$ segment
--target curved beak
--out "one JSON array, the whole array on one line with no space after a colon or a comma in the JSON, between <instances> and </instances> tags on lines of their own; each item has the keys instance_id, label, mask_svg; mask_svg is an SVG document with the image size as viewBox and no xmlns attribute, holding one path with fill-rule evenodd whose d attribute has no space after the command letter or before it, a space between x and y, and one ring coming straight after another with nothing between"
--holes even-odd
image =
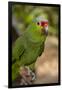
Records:
<instances>
[{"instance_id":1,"label":"curved beak","mask_svg":"<svg viewBox=\"0 0 62 90\"><path fill-rule=\"evenodd\" d=\"M48 34L48 30L45 30L46 37Z\"/></svg>"},{"instance_id":2,"label":"curved beak","mask_svg":"<svg viewBox=\"0 0 62 90\"><path fill-rule=\"evenodd\" d=\"M44 32L47 37L48 34L48 26L44 28Z\"/></svg>"},{"instance_id":3,"label":"curved beak","mask_svg":"<svg viewBox=\"0 0 62 90\"><path fill-rule=\"evenodd\" d=\"M41 25L43 29L43 33L47 36L48 34L48 21L41 21L40 24Z\"/></svg>"}]
</instances>

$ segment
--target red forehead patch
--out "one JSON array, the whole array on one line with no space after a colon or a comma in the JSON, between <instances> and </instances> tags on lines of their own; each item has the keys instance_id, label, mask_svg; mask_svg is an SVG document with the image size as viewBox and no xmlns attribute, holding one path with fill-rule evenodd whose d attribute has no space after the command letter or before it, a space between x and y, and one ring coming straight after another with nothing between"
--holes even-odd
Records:
<instances>
[{"instance_id":1,"label":"red forehead patch","mask_svg":"<svg viewBox=\"0 0 62 90\"><path fill-rule=\"evenodd\" d=\"M47 26L48 24L48 22L46 21L42 21L41 24L41 26Z\"/></svg>"}]
</instances>

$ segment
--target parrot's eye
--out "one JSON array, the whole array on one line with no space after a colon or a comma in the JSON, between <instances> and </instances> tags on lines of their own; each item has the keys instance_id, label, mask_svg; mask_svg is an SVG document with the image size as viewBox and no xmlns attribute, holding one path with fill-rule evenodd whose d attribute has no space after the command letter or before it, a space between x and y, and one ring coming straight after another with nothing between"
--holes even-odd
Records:
<instances>
[{"instance_id":1,"label":"parrot's eye","mask_svg":"<svg viewBox=\"0 0 62 90\"><path fill-rule=\"evenodd\" d=\"M39 21L38 23L37 21L37 25L40 25Z\"/></svg>"}]
</instances>

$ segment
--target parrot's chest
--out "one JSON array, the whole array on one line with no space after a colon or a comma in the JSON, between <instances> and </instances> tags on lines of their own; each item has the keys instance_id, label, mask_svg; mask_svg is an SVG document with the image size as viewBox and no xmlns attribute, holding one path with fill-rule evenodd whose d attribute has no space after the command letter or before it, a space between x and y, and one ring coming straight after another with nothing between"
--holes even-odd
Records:
<instances>
[{"instance_id":1,"label":"parrot's chest","mask_svg":"<svg viewBox=\"0 0 62 90\"><path fill-rule=\"evenodd\" d=\"M29 42L29 43L26 43L25 51L26 50L26 55L27 55L32 58L32 57L38 56L39 52L41 51L41 47L42 47L40 43ZM26 57L27 57L27 56Z\"/></svg>"},{"instance_id":2,"label":"parrot's chest","mask_svg":"<svg viewBox=\"0 0 62 90\"><path fill-rule=\"evenodd\" d=\"M21 65L28 65L34 62L35 62L41 51L41 46L42 48L41 43L42 42L37 42L29 41L26 39L25 38L24 44L24 48L25 50L23 54L20 59L21 63L20 61Z\"/></svg>"},{"instance_id":3,"label":"parrot's chest","mask_svg":"<svg viewBox=\"0 0 62 90\"><path fill-rule=\"evenodd\" d=\"M25 47L28 52L31 50L32 51L37 50L41 45L41 43L37 43L31 42L26 42Z\"/></svg>"},{"instance_id":4,"label":"parrot's chest","mask_svg":"<svg viewBox=\"0 0 62 90\"><path fill-rule=\"evenodd\" d=\"M39 55L41 50L40 45L39 43L35 44L36 43L26 43L25 46L25 51L21 58L22 62L22 65L28 65L36 61L36 59Z\"/></svg>"}]
</instances>

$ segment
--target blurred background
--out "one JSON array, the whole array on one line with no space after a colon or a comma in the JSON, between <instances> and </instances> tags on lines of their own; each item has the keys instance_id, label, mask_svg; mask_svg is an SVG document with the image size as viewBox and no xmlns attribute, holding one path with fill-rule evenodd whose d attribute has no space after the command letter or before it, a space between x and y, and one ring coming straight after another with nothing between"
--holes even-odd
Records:
<instances>
[{"instance_id":1,"label":"blurred background","mask_svg":"<svg viewBox=\"0 0 62 90\"><path fill-rule=\"evenodd\" d=\"M35 65L36 79L34 83L38 84L49 83L57 83L58 81L58 33L59 27L58 29L59 25L58 27L59 20L58 22L59 10L60 9L56 6L57 7L43 6L39 6L25 5L21 5L17 4L19 5L13 5L12 8L12 42L14 43L17 38L25 31L33 19L38 16L42 16L46 18L47 19L49 24L48 27L48 31L49 33L45 43L45 48L43 54L39 57L38 57Z\"/></svg>"}]
</instances>

